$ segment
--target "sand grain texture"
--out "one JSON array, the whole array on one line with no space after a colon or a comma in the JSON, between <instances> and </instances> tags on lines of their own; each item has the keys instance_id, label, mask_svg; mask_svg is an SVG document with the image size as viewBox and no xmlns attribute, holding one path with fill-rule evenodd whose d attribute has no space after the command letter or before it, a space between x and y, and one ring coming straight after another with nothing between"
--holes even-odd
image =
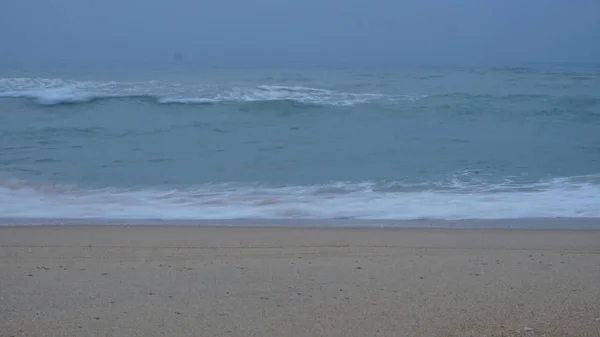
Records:
<instances>
[{"instance_id":1,"label":"sand grain texture","mask_svg":"<svg viewBox=\"0 0 600 337\"><path fill-rule=\"evenodd\" d=\"M525 327L533 328L536 336L600 337L600 230L499 230L385 229L336 229L109 226L38 226L32 227L0 227L0 336L349 336L526 336Z\"/></svg>"}]
</instances>

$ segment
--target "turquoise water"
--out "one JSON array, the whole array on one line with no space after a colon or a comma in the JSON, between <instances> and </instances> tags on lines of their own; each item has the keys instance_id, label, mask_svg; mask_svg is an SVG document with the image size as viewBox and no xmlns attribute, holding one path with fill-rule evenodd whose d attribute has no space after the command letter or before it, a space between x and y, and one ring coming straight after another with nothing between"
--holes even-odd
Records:
<instances>
[{"instance_id":1,"label":"turquoise water","mask_svg":"<svg viewBox=\"0 0 600 337\"><path fill-rule=\"evenodd\" d=\"M190 68L26 71L15 69L0 74L0 213L1 217L151 219L393 219L494 219L554 217L600 217L600 67L545 67L372 69L194 69Z\"/></svg>"}]
</instances>

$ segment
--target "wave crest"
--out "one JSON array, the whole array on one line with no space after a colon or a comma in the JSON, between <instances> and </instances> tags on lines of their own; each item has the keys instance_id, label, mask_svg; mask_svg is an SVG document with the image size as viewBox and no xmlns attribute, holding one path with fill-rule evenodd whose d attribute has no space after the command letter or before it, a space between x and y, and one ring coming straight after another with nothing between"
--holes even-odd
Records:
<instances>
[{"instance_id":1,"label":"wave crest","mask_svg":"<svg viewBox=\"0 0 600 337\"><path fill-rule=\"evenodd\" d=\"M45 105L72 104L87 103L104 98L108 98L101 95L83 91L81 91L71 88L52 88L48 89L27 91L22 91L6 92L0 93L0 97L7 98L24 98L33 100L36 104Z\"/></svg>"},{"instance_id":2,"label":"wave crest","mask_svg":"<svg viewBox=\"0 0 600 337\"><path fill-rule=\"evenodd\" d=\"M142 99L159 104L208 104L289 101L302 104L315 105L346 106L391 100L417 100L420 96L399 96L393 97L381 94L371 93L351 93L332 90L297 86L284 86L262 85L250 87L222 87L200 86L185 86L177 84L166 84L155 81L143 82L88 82L66 81L58 79L37 79L15 78L13 79L0 79L0 97L29 99L38 104L43 105L78 104L89 103L101 100L120 99Z\"/></svg>"}]
</instances>

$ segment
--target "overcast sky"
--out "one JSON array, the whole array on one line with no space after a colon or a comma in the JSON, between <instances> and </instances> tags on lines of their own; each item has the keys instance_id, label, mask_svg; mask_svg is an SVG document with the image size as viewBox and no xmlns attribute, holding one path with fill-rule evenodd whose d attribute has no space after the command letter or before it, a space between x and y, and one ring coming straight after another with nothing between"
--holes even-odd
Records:
<instances>
[{"instance_id":1,"label":"overcast sky","mask_svg":"<svg viewBox=\"0 0 600 337\"><path fill-rule=\"evenodd\" d=\"M294 0L16 0L1 0L0 21L0 63L53 61L104 62L124 61L169 62L175 52L182 51L186 62L249 64L256 62L340 62L413 64L555 62L600 62L600 0Z\"/></svg>"}]
</instances>

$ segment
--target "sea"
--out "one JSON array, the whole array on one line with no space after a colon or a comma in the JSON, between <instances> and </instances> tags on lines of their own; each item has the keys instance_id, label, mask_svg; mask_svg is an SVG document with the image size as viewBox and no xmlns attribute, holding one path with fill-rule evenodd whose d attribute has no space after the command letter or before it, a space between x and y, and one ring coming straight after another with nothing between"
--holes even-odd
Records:
<instances>
[{"instance_id":1,"label":"sea","mask_svg":"<svg viewBox=\"0 0 600 337\"><path fill-rule=\"evenodd\" d=\"M292 220L310 223L401 224L407 222L429 224L438 219L454 225L474 220L506 223L506 219L600 219L600 66L563 64L513 66L447 67L209 67L168 64L150 67L141 66L81 68L65 66L53 68L11 68L0 71L0 217L3 223L26 223L94 221L110 223L140 222L281 223Z\"/></svg>"}]
</instances>

